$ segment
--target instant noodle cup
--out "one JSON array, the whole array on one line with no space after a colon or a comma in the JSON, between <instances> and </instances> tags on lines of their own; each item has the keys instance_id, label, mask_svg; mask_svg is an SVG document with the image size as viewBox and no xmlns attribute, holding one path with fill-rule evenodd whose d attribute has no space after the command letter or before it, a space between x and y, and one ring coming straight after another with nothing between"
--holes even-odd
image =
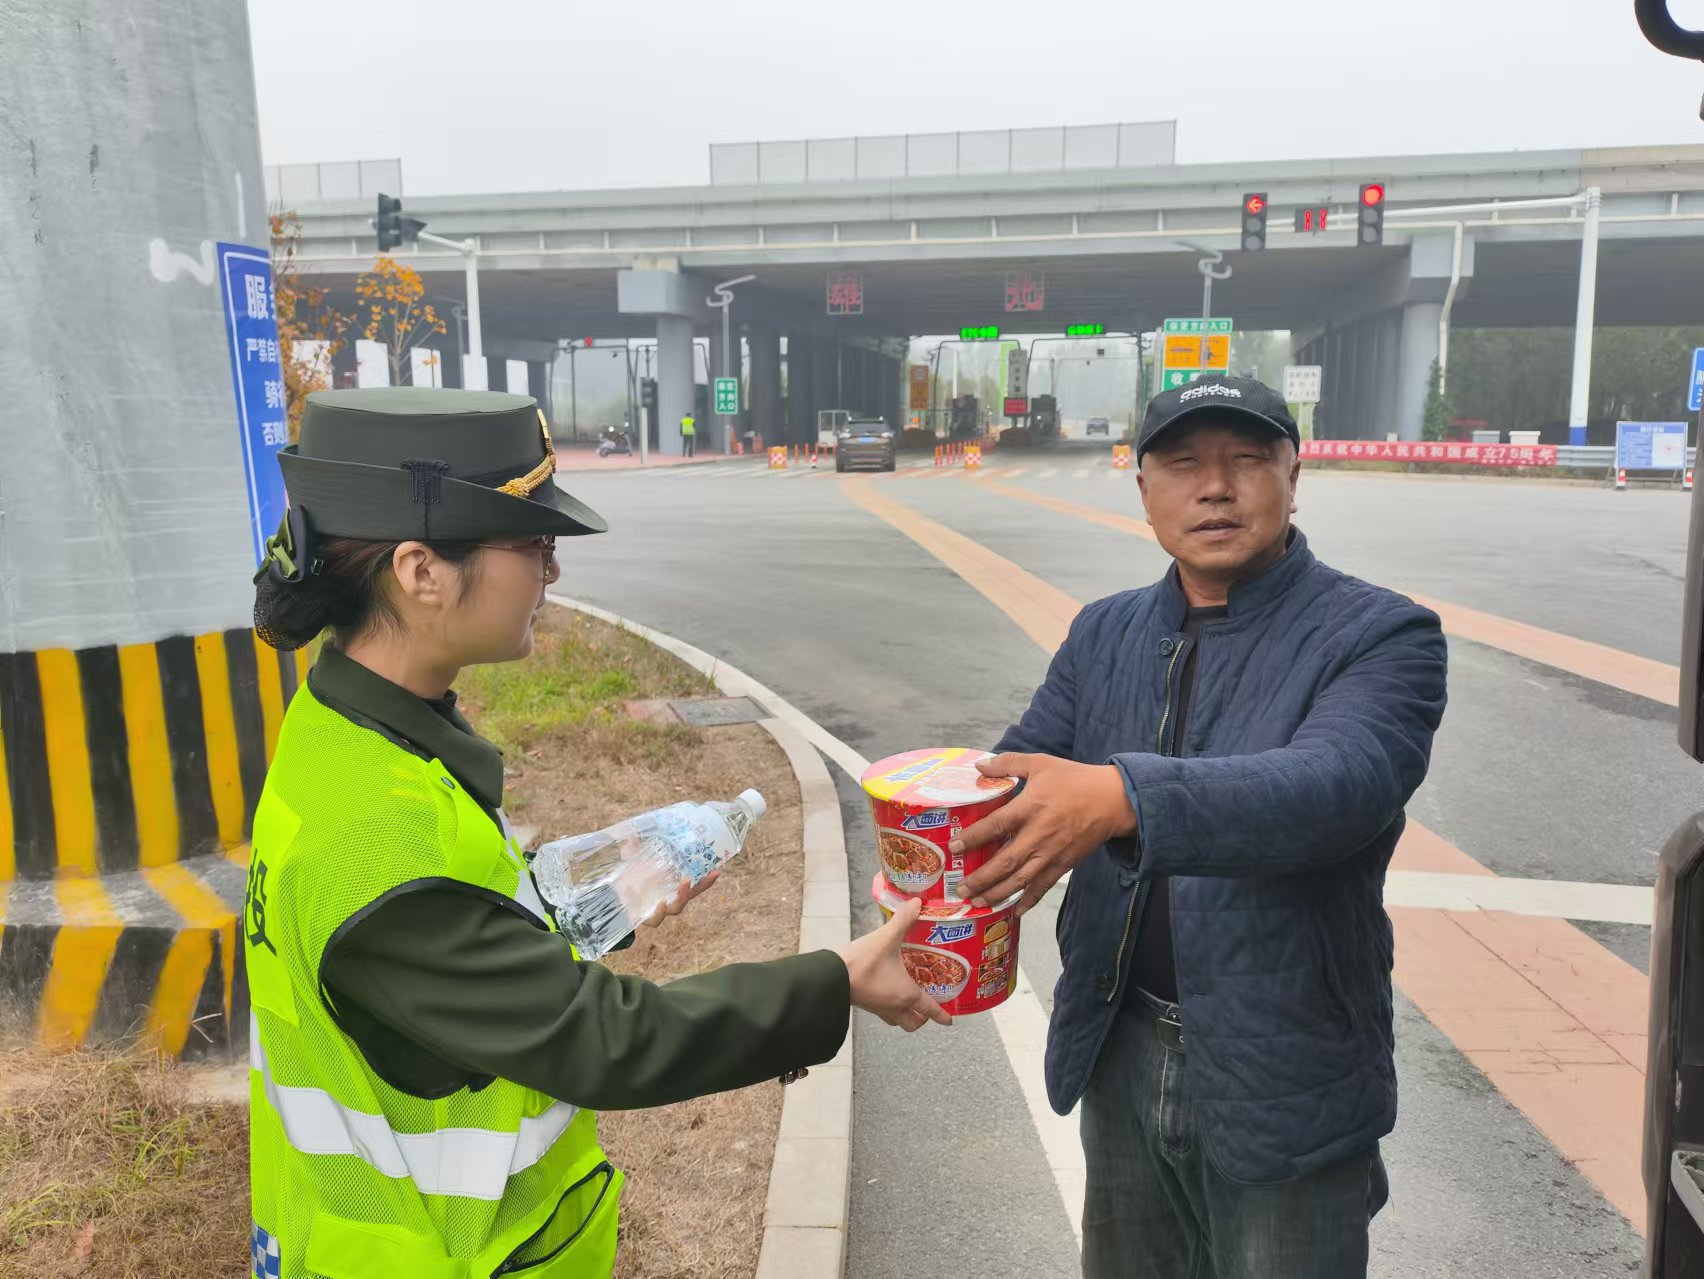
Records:
<instances>
[{"instance_id":1,"label":"instant noodle cup","mask_svg":"<svg viewBox=\"0 0 1704 1279\"><path fill-rule=\"evenodd\" d=\"M1016 989L1019 923L1014 911L1023 894L1019 893L993 907L980 909L946 900L925 901L918 919L910 926L901 945L901 959L913 981L935 998L945 1011L955 1016L984 1011L1001 1003ZM886 918L890 918L908 900L878 875L872 882L872 895Z\"/></svg>"},{"instance_id":2,"label":"instant noodle cup","mask_svg":"<svg viewBox=\"0 0 1704 1279\"><path fill-rule=\"evenodd\" d=\"M951 839L1009 802L1017 785L1016 779L983 777L975 768L978 761L992 758L987 753L960 747L906 752L872 764L860 779L871 804L882 874L899 894L931 900L956 900L956 889L965 876L975 871L998 851L998 843L955 855L948 850Z\"/></svg>"}]
</instances>

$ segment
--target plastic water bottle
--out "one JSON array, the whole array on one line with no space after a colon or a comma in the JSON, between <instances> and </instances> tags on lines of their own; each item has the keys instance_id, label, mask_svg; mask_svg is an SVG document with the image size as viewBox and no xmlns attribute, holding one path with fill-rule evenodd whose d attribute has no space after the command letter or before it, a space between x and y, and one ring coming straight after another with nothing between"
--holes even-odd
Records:
<instances>
[{"instance_id":1,"label":"plastic water bottle","mask_svg":"<svg viewBox=\"0 0 1704 1279\"><path fill-rule=\"evenodd\" d=\"M683 882L695 885L735 855L743 845L751 825L768 810L761 793L748 789L732 802L680 803L647 812L602 830L546 843L533 855L532 870L538 892L551 909L558 926L585 959L594 960L609 952L662 904L673 898Z\"/></svg>"}]
</instances>

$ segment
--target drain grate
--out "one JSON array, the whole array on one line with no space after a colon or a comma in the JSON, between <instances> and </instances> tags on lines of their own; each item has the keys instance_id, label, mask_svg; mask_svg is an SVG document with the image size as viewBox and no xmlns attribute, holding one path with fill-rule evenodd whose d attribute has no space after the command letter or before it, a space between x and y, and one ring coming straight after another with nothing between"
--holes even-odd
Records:
<instances>
[{"instance_id":1,"label":"drain grate","mask_svg":"<svg viewBox=\"0 0 1704 1279\"><path fill-rule=\"evenodd\" d=\"M766 712L748 697L732 698L699 698L674 700L669 703L672 710L686 724L702 728L754 723L767 718Z\"/></svg>"}]
</instances>

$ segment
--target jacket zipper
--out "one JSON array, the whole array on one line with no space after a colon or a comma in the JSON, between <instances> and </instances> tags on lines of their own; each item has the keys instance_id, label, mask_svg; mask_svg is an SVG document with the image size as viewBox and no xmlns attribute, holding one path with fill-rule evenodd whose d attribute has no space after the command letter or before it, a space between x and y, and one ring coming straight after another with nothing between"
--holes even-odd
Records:
<instances>
[{"instance_id":1,"label":"jacket zipper","mask_svg":"<svg viewBox=\"0 0 1704 1279\"><path fill-rule=\"evenodd\" d=\"M1112 1003L1117 999L1122 983L1122 966L1125 953L1130 941L1139 903L1145 898L1147 885L1143 884L1132 894L1121 939L1115 954L1112 984L1105 1002ZM1175 673L1190 641L1185 637L1174 650L1165 676L1165 703L1157 735L1156 754L1168 754L1165 743L1166 730L1171 717Z\"/></svg>"}]
</instances>

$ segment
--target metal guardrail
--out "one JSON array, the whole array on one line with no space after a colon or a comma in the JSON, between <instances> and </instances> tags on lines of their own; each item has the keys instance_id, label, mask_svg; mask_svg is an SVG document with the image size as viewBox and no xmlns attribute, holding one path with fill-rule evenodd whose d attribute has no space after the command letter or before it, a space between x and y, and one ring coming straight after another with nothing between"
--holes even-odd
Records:
<instances>
[{"instance_id":1,"label":"metal guardrail","mask_svg":"<svg viewBox=\"0 0 1704 1279\"><path fill-rule=\"evenodd\" d=\"M1557 466L1561 468L1610 470L1614 467L1615 451L1614 446L1557 446ZM1687 459L1689 466L1696 463L1697 448L1688 448Z\"/></svg>"}]
</instances>

